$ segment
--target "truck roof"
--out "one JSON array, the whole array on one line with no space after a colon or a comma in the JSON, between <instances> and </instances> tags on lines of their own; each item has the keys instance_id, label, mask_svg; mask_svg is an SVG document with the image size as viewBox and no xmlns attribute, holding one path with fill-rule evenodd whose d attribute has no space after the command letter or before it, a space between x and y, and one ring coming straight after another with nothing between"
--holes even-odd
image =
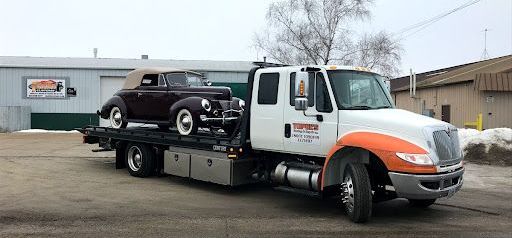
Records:
<instances>
[{"instance_id":1,"label":"truck roof","mask_svg":"<svg viewBox=\"0 0 512 238\"><path fill-rule=\"evenodd\" d=\"M307 67L319 68L324 69L328 71L333 70L348 70L357 71L368 72L378 74L375 72L373 72L369 69L365 67L357 66L336 65L335 65L305 65L301 66L292 66L274 67L270 67L268 68L275 69L293 69L298 70L302 68Z\"/></svg>"}]
</instances>

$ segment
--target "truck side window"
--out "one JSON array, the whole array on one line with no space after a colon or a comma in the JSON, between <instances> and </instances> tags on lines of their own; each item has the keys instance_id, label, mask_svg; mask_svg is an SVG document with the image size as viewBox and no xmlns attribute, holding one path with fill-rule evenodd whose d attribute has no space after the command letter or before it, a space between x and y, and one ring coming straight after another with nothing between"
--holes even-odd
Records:
<instances>
[{"instance_id":1,"label":"truck side window","mask_svg":"<svg viewBox=\"0 0 512 238\"><path fill-rule=\"evenodd\" d=\"M158 86L158 74L145 74L142 79L140 87L141 86Z\"/></svg>"},{"instance_id":2,"label":"truck side window","mask_svg":"<svg viewBox=\"0 0 512 238\"><path fill-rule=\"evenodd\" d=\"M279 73L262 73L260 76L259 84L258 97L258 104L268 104L272 105L277 104L278 89L279 79L280 76Z\"/></svg>"},{"instance_id":3,"label":"truck side window","mask_svg":"<svg viewBox=\"0 0 512 238\"><path fill-rule=\"evenodd\" d=\"M313 107L315 102L314 101L314 86L315 84L314 73L310 72L309 75L309 83L308 102L308 107ZM295 106L295 81L296 73L294 72L293 71L290 75L290 104L291 106Z\"/></svg>"},{"instance_id":4,"label":"truck side window","mask_svg":"<svg viewBox=\"0 0 512 238\"><path fill-rule=\"evenodd\" d=\"M316 82L316 108L318 112L332 112L332 106L329 95L326 83L324 77L322 73L317 73Z\"/></svg>"}]
</instances>

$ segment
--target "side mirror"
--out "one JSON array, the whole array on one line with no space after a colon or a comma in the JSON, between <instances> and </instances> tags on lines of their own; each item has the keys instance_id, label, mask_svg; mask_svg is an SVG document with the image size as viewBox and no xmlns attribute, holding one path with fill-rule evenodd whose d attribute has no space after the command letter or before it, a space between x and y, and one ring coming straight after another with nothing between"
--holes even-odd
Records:
<instances>
[{"instance_id":1,"label":"side mirror","mask_svg":"<svg viewBox=\"0 0 512 238\"><path fill-rule=\"evenodd\" d=\"M295 82L295 110L302 111L306 111L308 107L308 100L307 98L309 90L309 74L306 72L298 72L296 73Z\"/></svg>"},{"instance_id":2,"label":"side mirror","mask_svg":"<svg viewBox=\"0 0 512 238\"><path fill-rule=\"evenodd\" d=\"M211 86L212 85L211 81L207 80L205 80L204 83L205 86Z\"/></svg>"}]
</instances>

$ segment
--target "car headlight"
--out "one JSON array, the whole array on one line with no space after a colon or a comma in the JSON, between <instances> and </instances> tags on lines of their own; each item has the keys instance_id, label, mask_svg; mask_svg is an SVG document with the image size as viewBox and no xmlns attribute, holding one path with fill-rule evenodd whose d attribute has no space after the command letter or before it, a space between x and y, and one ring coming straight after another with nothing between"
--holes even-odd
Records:
<instances>
[{"instance_id":1,"label":"car headlight","mask_svg":"<svg viewBox=\"0 0 512 238\"><path fill-rule=\"evenodd\" d=\"M208 113L211 109L211 105L210 102L206 99L202 99L201 104L204 110L206 110Z\"/></svg>"},{"instance_id":2,"label":"car headlight","mask_svg":"<svg viewBox=\"0 0 512 238\"><path fill-rule=\"evenodd\" d=\"M239 100L238 104L239 102L239 107L242 108L246 107L245 106L245 101L243 100Z\"/></svg>"},{"instance_id":3,"label":"car headlight","mask_svg":"<svg viewBox=\"0 0 512 238\"><path fill-rule=\"evenodd\" d=\"M397 157L398 157L403 160L417 165L433 165L433 162L427 154L414 154L402 153L398 152L396 153Z\"/></svg>"}]
</instances>

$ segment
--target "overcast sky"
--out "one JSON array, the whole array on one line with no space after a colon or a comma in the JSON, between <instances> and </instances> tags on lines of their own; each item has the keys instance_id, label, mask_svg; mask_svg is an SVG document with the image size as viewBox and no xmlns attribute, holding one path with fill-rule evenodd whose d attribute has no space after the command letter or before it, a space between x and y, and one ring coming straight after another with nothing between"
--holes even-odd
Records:
<instances>
[{"instance_id":1,"label":"overcast sky","mask_svg":"<svg viewBox=\"0 0 512 238\"><path fill-rule=\"evenodd\" d=\"M92 48L97 47L99 51L99 57L110 58L139 58L141 54L148 54L150 58L167 59L255 60L262 57L251 47L254 33L265 27L265 15L267 7L272 0L237 0L137 1L133 0L115 1L98 0L66 1L20 0L0 0L0 55L21 56L93 57ZM512 54L512 0L483 0L482 1L446 17L421 31L401 41L404 51L401 69L404 74L411 67L417 72L421 72L480 60L484 47L484 29L489 28L487 48L491 57ZM406 27L464 4L469 0L376 0L372 8L372 18L366 22L353 23L353 28L358 32L374 32L382 30L396 32Z\"/></svg>"}]
</instances>

